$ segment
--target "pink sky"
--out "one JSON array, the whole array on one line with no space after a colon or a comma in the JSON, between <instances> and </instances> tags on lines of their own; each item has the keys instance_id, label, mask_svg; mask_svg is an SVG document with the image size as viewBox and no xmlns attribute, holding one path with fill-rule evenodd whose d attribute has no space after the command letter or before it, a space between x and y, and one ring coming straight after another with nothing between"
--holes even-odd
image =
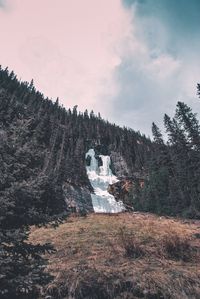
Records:
<instances>
[{"instance_id":1,"label":"pink sky","mask_svg":"<svg viewBox=\"0 0 200 299\"><path fill-rule=\"evenodd\" d=\"M110 109L110 105L109 101L102 101L103 97L112 97L117 91L117 86L113 77L113 73L116 66L120 64L120 56L118 52L122 41L129 30L130 19L126 10L123 8L120 0L46 0L8 0L6 9L0 10L0 19L1 39L0 55L2 65L14 70L16 74L24 80L30 81L33 77L36 87L46 95L53 98L59 97L61 102L67 107L78 104L80 110L88 108L97 111L105 111Z\"/></svg>"}]
</instances>

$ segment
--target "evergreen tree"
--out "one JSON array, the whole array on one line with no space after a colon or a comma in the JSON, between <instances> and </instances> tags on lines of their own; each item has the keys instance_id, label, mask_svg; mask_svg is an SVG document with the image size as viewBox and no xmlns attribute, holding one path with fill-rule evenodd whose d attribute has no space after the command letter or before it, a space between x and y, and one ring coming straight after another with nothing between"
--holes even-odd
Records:
<instances>
[{"instance_id":1,"label":"evergreen tree","mask_svg":"<svg viewBox=\"0 0 200 299\"><path fill-rule=\"evenodd\" d=\"M149 210L153 212L159 213L163 213L168 211L169 202L169 194L170 164L167 146L164 144L163 137L160 130L154 122L152 125L152 132L154 140L154 145L151 159L149 165L149 177L147 182L143 191L143 196L147 198L145 205L145 210L147 211Z\"/></svg>"},{"instance_id":2,"label":"evergreen tree","mask_svg":"<svg viewBox=\"0 0 200 299\"><path fill-rule=\"evenodd\" d=\"M154 140L155 143L158 144L162 145L164 144L163 139L163 138L162 134L160 130L154 122L152 124L152 132Z\"/></svg>"},{"instance_id":3,"label":"evergreen tree","mask_svg":"<svg viewBox=\"0 0 200 299\"><path fill-rule=\"evenodd\" d=\"M167 145L164 143L162 135L158 127L153 122L152 127L152 131L154 140L153 149L149 163L148 170L148 177L145 182L144 188L140 190L139 195L134 203L135 206L142 210L175 215L180 214L191 217L200 217L200 173L199 136L199 124L195 114L191 112L193 111L185 104L178 101L175 115L172 119L167 115L164 116L164 123L168 136L168 140Z\"/></svg>"},{"instance_id":4,"label":"evergreen tree","mask_svg":"<svg viewBox=\"0 0 200 299\"><path fill-rule=\"evenodd\" d=\"M199 122L197 119L197 115L192 112L191 108L182 102L178 102L177 105L175 117L179 123L179 124L184 130L187 139L188 145L188 151L187 168L189 173L188 176L188 189L190 190L191 204L190 203L191 209L195 209L200 210L200 179L199 181L200 173L200 127Z\"/></svg>"},{"instance_id":5,"label":"evergreen tree","mask_svg":"<svg viewBox=\"0 0 200 299\"><path fill-rule=\"evenodd\" d=\"M197 87L197 94L200 98L200 84L198 82Z\"/></svg>"},{"instance_id":6,"label":"evergreen tree","mask_svg":"<svg viewBox=\"0 0 200 299\"><path fill-rule=\"evenodd\" d=\"M179 192L179 196L176 195L175 202L176 200L176 208L177 212L185 207L189 207L191 200L191 195L188 188L189 184L189 170L188 166L189 150L189 145L183 129L174 117L171 121L169 116L165 114L164 122L169 139L168 143L170 148L170 156L173 164L173 168L174 178L176 183L177 189Z\"/></svg>"},{"instance_id":7,"label":"evergreen tree","mask_svg":"<svg viewBox=\"0 0 200 299\"><path fill-rule=\"evenodd\" d=\"M47 221L47 215L42 207L40 194L42 188L38 188L35 183L31 185L31 181L25 179L28 173L24 175L24 179L22 177L20 183L18 180L18 173L14 170L21 165L15 160L16 154L13 148L13 143L5 135L2 139L0 151L1 155L0 176L0 297L3 299L29 299L38 298L39 291L39 287L49 282L51 278L48 274L45 274L44 269L46 262L42 256L46 251L51 252L53 248L49 245L33 245L27 242L29 231L29 225Z\"/></svg>"},{"instance_id":8,"label":"evergreen tree","mask_svg":"<svg viewBox=\"0 0 200 299\"><path fill-rule=\"evenodd\" d=\"M181 124L183 128L187 134L187 137L189 142L191 146L196 148L199 152L200 150L200 127L199 122L197 119L197 115L192 112L192 109L182 102L178 102L177 105L175 117L179 122L180 126Z\"/></svg>"}]
</instances>

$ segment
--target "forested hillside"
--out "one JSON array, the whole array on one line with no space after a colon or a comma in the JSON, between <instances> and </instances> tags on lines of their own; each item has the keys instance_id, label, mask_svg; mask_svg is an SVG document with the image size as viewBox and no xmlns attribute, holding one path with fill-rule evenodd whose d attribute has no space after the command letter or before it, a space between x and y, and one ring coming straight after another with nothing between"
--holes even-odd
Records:
<instances>
[{"instance_id":1,"label":"forested hillside","mask_svg":"<svg viewBox=\"0 0 200 299\"><path fill-rule=\"evenodd\" d=\"M164 124L167 134L168 139L166 144L159 128L153 122L152 131L154 139L151 158L149 161L148 173L148 177L145 181L144 188L137 188L134 199L134 205L136 209L147 211L151 211L155 213L173 215L180 215L184 217L196 218L200 218L200 127L197 114L193 113L190 107L182 102L178 102L176 108L174 117L172 118L165 114L164 117ZM200 95L200 84L197 85L198 95Z\"/></svg>"},{"instance_id":2,"label":"forested hillside","mask_svg":"<svg viewBox=\"0 0 200 299\"><path fill-rule=\"evenodd\" d=\"M19 82L13 72L9 73L7 69L0 71L0 98L1 150L2 156L1 171L3 176L1 176L1 188L4 192L10 188L14 183L21 184L28 184L32 190L37 190L41 193L40 196L45 208L49 207L50 202L54 212L62 210L63 199L62 188L63 182L68 182L75 185L91 187L86 173L85 164L85 154L90 147L95 147L97 152L110 154L111 151L119 153L129 167L129 171L133 172L142 170L149 156L151 141L140 134L130 129L122 128L103 120L100 115L96 116L93 112L87 112L81 113L77 111L77 105L72 109L67 110L59 105L58 100L54 103L50 100L43 97L41 93L35 90L33 83Z\"/></svg>"},{"instance_id":3,"label":"forested hillside","mask_svg":"<svg viewBox=\"0 0 200 299\"><path fill-rule=\"evenodd\" d=\"M93 191L86 173L85 160L85 154L89 148L94 148L97 154L107 154L111 156L112 170L119 177L142 177L145 183L140 186L134 181L135 186L129 193L129 198L135 209L150 211L163 214L184 215L195 217L199 215L200 195L200 127L197 117L185 103L178 102L175 115L172 119L165 114L164 123L168 137L167 144L163 139L162 135L158 127L153 123L152 130L154 138L153 143L143 135L130 129L120 127L103 120L100 115L96 116L93 111L78 112L77 107L67 109L59 105L58 99L54 103L36 90L33 83L20 82L12 71L0 69L0 120L1 150L0 177L1 197L8 201L13 197L18 206L23 200L26 204L21 207L27 215L27 203L30 210L33 204L39 201L40 212L51 215L61 213L68 208L64 199L69 189L63 190L64 184L86 188L89 193ZM198 84L198 95L200 89Z\"/></svg>"}]
</instances>

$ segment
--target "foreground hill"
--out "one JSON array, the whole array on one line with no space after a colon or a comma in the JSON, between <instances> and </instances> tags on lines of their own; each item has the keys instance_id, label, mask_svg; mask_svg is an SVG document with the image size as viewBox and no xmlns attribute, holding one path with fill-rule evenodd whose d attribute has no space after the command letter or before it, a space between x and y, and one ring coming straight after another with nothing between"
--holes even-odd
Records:
<instances>
[{"instance_id":1,"label":"foreground hill","mask_svg":"<svg viewBox=\"0 0 200 299\"><path fill-rule=\"evenodd\" d=\"M47 286L45 294L54 299L74 298L79 299L86 298L90 299L127 298L152 298L195 299L200 298L200 269L198 265L200 261L200 221L186 221L156 216L152 214L124 213L117 215L98 215L92 214L86 217L71 217L64 223L55 229L51 227L43 228L33 228L29 240L34 243L51 242L57 251L52 255L47 255L49 259L49 264L47 271L55 277L54 281Z\"/></svg>"}]
</instances>

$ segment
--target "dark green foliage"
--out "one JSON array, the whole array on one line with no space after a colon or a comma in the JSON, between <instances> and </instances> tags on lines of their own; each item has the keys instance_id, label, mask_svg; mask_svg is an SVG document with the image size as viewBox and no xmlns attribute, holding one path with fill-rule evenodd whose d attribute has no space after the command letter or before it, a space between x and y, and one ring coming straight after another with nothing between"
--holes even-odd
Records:
<instances>
[{"instance_id":1,"label":"dark green foliage","mask_svg":"<svg viewBox=\"0 0 200 299\"><path fill-rule=\"evenodd\" d=\"M177 105L176 114L175 116L176 118L182 126L182 127L187 134L187 137L191 147L196 148L199 150L200 150L200 127L199 123L197 119L197 115L193 113L192 112L191 108L189 107L185 104L181 102L178 102Z\"/></svg>"},{"instance_id":2,"label":"dark green foliage","mask_svg":"<svg viewBox=\"0 0 200 299\"><path fill-rule=\"evenodd\" d=\"M154 140L154 144L151 158L149 164L148 178L146 180L144 188L140 190L137 204L140 210L155 212L160 214L181 215L186 217L199 218L200 216L200 128L196 114L192 113L192 109L182 102L178 102L174 118L172 119L167 115L164 116L164 123L168 136L168 140L167 144L164 143L161 132L153 122L152 129Z\"/></svg>"},{"instance_id":3,"label":"dark green foliage","mask_svg":"<svg viewBox=\"0 0 200 299\"><path fill-rule=\"evenodd\" d=\"M164 144L163 139L162 133L160 131L156 124L153 122L152 125L152 132L154 139L155 143L159 145L163 145Z\"/></svg>"},{"instance_id":4,"label":"dark green foliage","mask_svg":"<svg viewBox=\"0 0 200 299\"><path fill-rule=\"evenodd\" d=\"M200 98L200 84L198 82L197 87L197 93Z\"/></svg>"},{"instance_id":5,"label":"dark green foliage","mask_svg":"<svg viewBox=\"0 0 200 299\"><path fill-rule=\"evenodd\" d=\"M1 227L0 264L0 298L4 299L13 299L17 298L21 299L26 298L38 298L39 290L39 286L45 285L50 281L51 277L43 271L47 262L40 256L46 252L52 252L53 250L51 246L47 244L45 245L33 245L26 242L28 235L28 230L24 228L16 229L7 229Z\"/></svg>"},{"instance_id":6,"label":"dark green foliage","mask_svg":"<svg viewBox=\"0 0 200 299\"><path fill-rule=\"evenodd\" d=\"M151 153L152 153L151 158L149 161L148 176L145 182L144 188L138 189L137 194L138 194L137 198L138 198L136 205L141 210L160 213L168 213L169 209L169 187L170 167L170 160L167 146L164 144L163 137L158 127L153 122L152 127L152 131L154 139L153 149Z\"/></svg>"},{"instance_id":7,"label":"dark green foliage","mask_svg":"<svg viewBox=\"0 0 200 299\"><path fill-rule=\"evenodd\" d=\"M17 81L13 73L9 74L7 70L1 70L0 73L0 180L0 298L11 299L20 298L38 298L39 288L50 281L51 277L44 272L46 261L42 256L46 251L52 252L53 248L49 244L43 245L33 245L28 243L29 225L45 223L54 219L54 215L63 211L64 201L59 185L51 174L43 172L43 166L45 162L46 146L50 139L50 133L48 127L49 120L47 113L41 119L41 108L36 101L35 90L33 86L33 82L29 85L25 83L21 84ZM37 115L31 110L31 106L27 105L31 99L39 109ZM33 93L32 98L29 93ZM39 129L43 127L45 131ZM18 97L22 100L18 101Z\"/></svg>"}]
</instances>

